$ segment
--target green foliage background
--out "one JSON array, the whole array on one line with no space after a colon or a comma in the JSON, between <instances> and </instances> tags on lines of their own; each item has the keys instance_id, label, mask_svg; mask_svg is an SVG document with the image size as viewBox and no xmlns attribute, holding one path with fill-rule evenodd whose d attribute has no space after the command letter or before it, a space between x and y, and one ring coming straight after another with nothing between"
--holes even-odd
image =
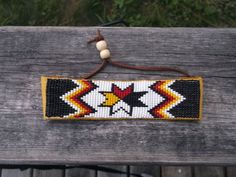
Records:
<instances>
[{"instance_id":1,"label":"green foliage background","mask_svg":"<svg viewBox=\"0 0 236 177\"><path fill-rule=\"evenodd\" d=\"M91 26L109 22L123 17L131 26L176 26L209 27L236 27L236 0L0 0L0 25L39 25L44 26L48 25L53 26Z\"/></svg>"}]
</instances>

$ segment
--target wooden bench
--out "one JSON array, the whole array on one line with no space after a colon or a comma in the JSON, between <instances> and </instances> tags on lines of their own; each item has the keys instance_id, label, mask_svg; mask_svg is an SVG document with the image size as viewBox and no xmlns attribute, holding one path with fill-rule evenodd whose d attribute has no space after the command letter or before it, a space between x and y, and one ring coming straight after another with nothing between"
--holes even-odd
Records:
<instances>
[{"instance_id":1,"label":"wooden bench","mask_svg":"<svg viewBox=\"0 0 236 177\"><path fill-rule=\"evenodd\" d=\"M42 121L42 113L40 83L40 76L44 75L51 76L55 75L77 77L88 72L101 62L94 45L87 46L86 42L94 36L97 28L90 27L0 27L0 34L0 164L118 164L169 164L173 165L182 164L202 164L231 165L236 164L236 29L186 28L99 28L106 37L113 57L117 60L131 64L144 65L170 66L188 70L190 74L204 77L204 93L203 118L201 122L178 121L174 122L153 120L147 121L139 120L135 121ZM172 73L144 72L122 69L110 66L93 78L114 79L153 79L174 78L179 75Z\"/></svg>"},{"instance_id":2,"label":"wooden bench","mask_svg":"<svg viewBox=\"0 0 236 177\"><path fill-rule=\"evenodd\" d=\"M99 166L95 169L84 168L62 169L40 169L30 168L26 170L22 171L16 167L12 169L3 168L0 173L2 177L142 177L158 177L235 177L236 171L236 167L231 167L199 166L160 166L156 165L142 166L119 166ZM127 174L111 173L112 168L119 171L127 172ZM107 172L100 170L105 168L111 171Z\"/></svg>"}]
</instances>

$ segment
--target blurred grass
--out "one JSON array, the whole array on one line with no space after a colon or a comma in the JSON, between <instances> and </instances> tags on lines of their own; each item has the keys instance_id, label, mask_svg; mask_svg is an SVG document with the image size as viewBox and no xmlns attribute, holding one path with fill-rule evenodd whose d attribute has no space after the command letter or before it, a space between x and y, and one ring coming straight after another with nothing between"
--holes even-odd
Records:
<instances>
[{"instance_id":1,"label":"blurred grass","mask_svg":"<svg viewBox=\"0 0 236 177\"><path fill-rule=\"evenodd\" d=\"M236 0L144 0L67 0L0 0L0 25L28 25L35 26L39 25L44 26L48 25L53 26L91 26L109 22L123 17L131 26L161 26L159 27L168 26L176 26L209 27L236 27Z\"/></svg>"}]
</instances>

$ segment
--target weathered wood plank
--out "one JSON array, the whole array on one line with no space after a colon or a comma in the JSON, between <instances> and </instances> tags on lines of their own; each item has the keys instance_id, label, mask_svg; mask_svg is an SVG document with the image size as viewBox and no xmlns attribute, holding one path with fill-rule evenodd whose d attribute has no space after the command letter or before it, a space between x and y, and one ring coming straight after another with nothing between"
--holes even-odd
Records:
<instances>
[{"instance_id":1,"label":"weathered wood plank","mask_svg":"<svg viewBox=\"0 0 236 177\"><path fill-rule=\"evenodd\" d=\"M71 169L66 169L65 176L66 177L96 177L96 171L91 169L81 168L75 168Z\"/></svg>"},{"instance_id":2,"label":"weathered wood plank","mask_svg":"<svg viewBox=\"0 0 236 177\"><path fill-rule=\"evenodd\" d=\"M190 166L163 166L161 167L162 177L192 177L192 170Z\"/></svg>"},{"instance_id":3,"label":"weathered wood plank","mask_svg":"<svg viewBox=\"0 0 236 177\"><path fill-rule=\"evenodd\" d=\"M96 28L42 27L35 28L27 27L1 27L0 32L0 120L0 163L30 164L76 164L81 163L85 164L98 163L150 163L175 164L179 163L192 164L236 164L236 89L236 50L236 29L154 28L102 28L102 32L106 37L113 57L124 62L147 65L174 66L182 69L189 70L190 74L204 76L204 96L203 121L197 122L141 121L98 121L64 122L54 121L48 122L42 121L40 82L40 75L56 75L78 77L96 66L100 61L94 45L87 46L86 41L96 34ZM111 79L150 79L169 78L177 75L173 73L149 73L127 70L113 67L109 67L94 78Z\"/></svg>"},{"instance_id":4,"label":"weathered wood plank","mask_svg":"<svg viewBox=\"0 0 236 177\"><path fill-rule=\"evenodd\" d=\"M235 177L236 175L236 166L230 166L232 167L227 167L227 177Z\"/></svg>"},{"instance_id":5,"label":"weathered wood plank","mask_svg":"<svg viewBox=\"0 0 236 177\"><path fill-rule=\"evenodd\" d=\"M207 166L196 166L198 167L194 167L194 177L225 177L225 174L224 167Z\"/></svg>"},{"instance_id":6,"label":"weathered wood plank","mask_svg":"<svg viewBox=\"0 0 236 177\"><path fill-rule=\"evenodd\" d=\"M161 175L160 166L149 165L147 166L148 165L143 166L139 165L137 166L130 166L130 174L137 174L141 175L145 176L144 175L152 177L161 177ZM132 175L130 176L132 177Z\"/></svg>"},{"instance_id":7,"label":"weathered wood plank","mask_svg":"<svg viewBox=\"0 0 236 177\"><path fill-rule=\"evenodd\" d=\"M32 169L23 170L23 171L19 169L15 168L17 169L2 169L2 173L1 177L32 177Z\"/></svg>"},{"instance_id":8,"label":"weathered wood plank","mask_svg":"<svg viewBox=\"0 0 236 177\"><path fill-rule=\"evenodd\" d=\"M37 169L33 169L33 177L55 177L53 176L58 177L64 177L64 170L58 169L53 169L43 170Z\"/></svg>"}]
</instances>

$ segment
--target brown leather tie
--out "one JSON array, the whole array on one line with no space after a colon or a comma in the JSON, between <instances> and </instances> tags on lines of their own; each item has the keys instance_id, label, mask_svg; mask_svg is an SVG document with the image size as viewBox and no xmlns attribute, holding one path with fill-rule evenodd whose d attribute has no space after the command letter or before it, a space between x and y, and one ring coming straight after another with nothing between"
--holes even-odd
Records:
<instances>
[{"instance_id":1,"label":"brown leather tie","mask_svg":"<svg viewBox=\"0 0 236 177\"><path fill-rule=\"evenodd\" d=\"M102 59L102 63L99 65L92 71L88 74L81 78L88 79L95 75L99 72L108 64L110 64L117 67L125 68L134 70L149 71L161 71L176 72L182 74L187 77L191 77L190 76L187 72L180 69L169 67L151 66L138 66L130 65L117 61L112 60L111 57L104 59ZM94 39L93 39L89 41L88 40L88 44L95 42L98 42L105 39L103 35L101 35L100 30L97 30L97 34Z\"/></svg>"}]
</instances>

